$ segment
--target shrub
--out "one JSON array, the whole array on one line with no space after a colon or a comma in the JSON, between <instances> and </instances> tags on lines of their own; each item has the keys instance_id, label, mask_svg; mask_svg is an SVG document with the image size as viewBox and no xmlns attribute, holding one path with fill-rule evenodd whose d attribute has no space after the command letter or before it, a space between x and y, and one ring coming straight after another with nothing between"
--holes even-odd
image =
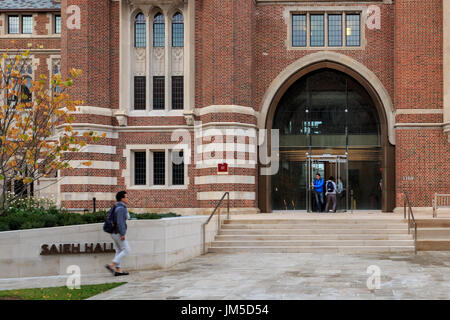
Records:
<instances>
[{"instance_id":1,"label":"shrub","mask_svg":"<svg viewBox=\"0 0 450 320\"><path fill-rule=\"evenodd\" d=\"M8 223L4 221L0 221L0 232L3 231L8 231L10 230L9 225Z\"/></svg>"},{"instance_id":2,"label":"shrub","mask_svg":"<svg viewBox=\"0 0 450 320\"><path fill-rule=\"evenodd\" d=\"M28 198L26 199L19 199L11 203L11 205L0 217L0 231L19 230L39 228L50 227L76 225L98 223L103 223L106 219L107 215L107 211L101 211L82 214L71 212L64 209L58 209L50 200ZM158 219L179 216L173 213L161 214L152 213L136 214L130 211L130 218L142 220L145 219Z\"/></svg>"},{"instance_id":3,"label":"shrub","mask_svg":"<svg viewBox=\"0 0 450 320\"><path fill-rule=\"evenodd\" d=\"M85 223L101 223L105 221L107 216L107 212L105 211L97 211L99 212L91 213L87 213L82 215L82 217Z\"/></svg>"}]
</instances>

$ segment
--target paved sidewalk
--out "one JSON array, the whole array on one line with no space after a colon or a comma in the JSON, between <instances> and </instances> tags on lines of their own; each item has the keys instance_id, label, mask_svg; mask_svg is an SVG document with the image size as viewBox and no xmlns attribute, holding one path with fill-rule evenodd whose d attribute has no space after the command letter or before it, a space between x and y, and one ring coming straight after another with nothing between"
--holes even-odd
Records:
<instances>
[{"instance_id":1,"label":"paved sidewalk","mask_svg":"<svg viewBox=\"0 0 450 320\"><path fill-rule=\"evenodd\" d=\"M450 252L424 252L417 255L395 255L385 254L351 255L296 254L208 254L177 265L169 269L135 273L126 277L113 277L107 274L96 276L82 276L82 284L89 284L122 281L129 283L96 296L90 299L249 299L450 299ZM65 285L66 277L47 277L10 280L0 279L0 290L23 288L57 286ZM366 283L369 276L366 269L372 265L379 266L381 273L381 288L373 291L368 290Z\"/></svg>"}]
</instances>

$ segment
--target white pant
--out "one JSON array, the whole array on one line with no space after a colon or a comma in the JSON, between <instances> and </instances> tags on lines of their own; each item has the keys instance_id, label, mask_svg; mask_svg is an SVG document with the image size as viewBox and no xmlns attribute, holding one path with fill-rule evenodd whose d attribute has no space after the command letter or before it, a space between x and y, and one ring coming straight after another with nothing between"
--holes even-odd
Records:
<instances>
[{"instance_id":1,"label":"white pant","mask_svg":"<svg viewBox=\"0 0 450 320\"><path fill-rule=\"evenodd\" d=\"M114 259L111 261L114 262L116 266L116 268L119 268L121 263L122 259L129 254L130 250L130 248L127 240L121 240L121 235L118 233L116 234L112 233L111 236L114 242L115 246L116 253Z\"/></svg>"}]
</instances>

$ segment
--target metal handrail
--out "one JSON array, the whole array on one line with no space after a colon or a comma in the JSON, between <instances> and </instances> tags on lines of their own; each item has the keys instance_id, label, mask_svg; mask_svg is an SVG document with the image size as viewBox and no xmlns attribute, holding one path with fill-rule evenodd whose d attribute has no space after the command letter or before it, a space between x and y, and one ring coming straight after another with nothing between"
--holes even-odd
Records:
<instances>
[{"instance_id":1,"label":"metal handrail","mask_svg":"<svg viewBox=\"0 0 450 320\"><path fill-rule=\"evenodd\" d=\"M226 195L227 197L227 218L229 221L230 215L230 194L229 192L225 192L224 194L217 204L215 208L205 223L202 224L203 234L203 254L207 253L206 252L206 226L210 221L222 203ZM220 214L220 210L219 209L218 218L218 232L220 232L221 228Z\"/></svg>"},{"instance_id":2,"label":"metal handrail","mask_svg":"<svg viewBox=\"0 0 450 320\"><path fill-rule=\"evenodd\" d=\"M404 219L406 219L406 206L407 204L409 209L408 212L408 234L410 234L410 225L411 221L413 222L414 226L414 238L415 254L417 254L417 225L412 209L409 199L408 194L405 190L403 193L405 197L404 198Z\"/></svg>"}]
</instances>

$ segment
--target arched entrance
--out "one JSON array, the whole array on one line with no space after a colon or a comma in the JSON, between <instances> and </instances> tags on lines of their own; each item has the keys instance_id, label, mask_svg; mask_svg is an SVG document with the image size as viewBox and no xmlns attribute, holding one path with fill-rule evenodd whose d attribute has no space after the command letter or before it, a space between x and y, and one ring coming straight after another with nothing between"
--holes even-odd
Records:
<instances>
[{"instance_id":1,"label":"arched entrance","mask_svg":"<svg viewBox=\"0 0 450 320\"><path fill-rule=\"evenodd\" d=\"M395 170L394 163L394 147L389 141L389 125L385 109L378 94L365 78L353 70L336 62L325 61L312 64L293 75L280 87L268 109L265 128L270 129L278 129L280 136L280 164L278 173L273 176L259 176L259 205L262 212L270 212L274 210L304 210L315 201L308 200L308 181L311 177L312 171L319 172L327 178L337 172L337 166L331 159L341 156L348 160L347 166L341 166L339 174L348 190L353 190L357 209L379 209L390 212L394 207ZM311 157L316 159L311 167Z\"/></svg>"}]
</instances>

